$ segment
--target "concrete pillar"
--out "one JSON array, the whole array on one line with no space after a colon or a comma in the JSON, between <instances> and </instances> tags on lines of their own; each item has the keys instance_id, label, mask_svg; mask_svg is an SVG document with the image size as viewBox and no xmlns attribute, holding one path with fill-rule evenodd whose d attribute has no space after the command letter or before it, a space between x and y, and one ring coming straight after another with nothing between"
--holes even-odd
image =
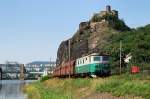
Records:
<instances>
[{"instance_id":1,"label":"concrete pillar","mask_svg":"<svg viewBox=\"0 0 150 99\"><path fill-rule=\"evenodd\" d=\"M2 78L1 74L2 74L0 70L0 81Z\"/></svg>"},{"instance_id":2,"label":"concrete pillar","mask_svg":"<svg viewBox=\"0 0 150 99\"><path fill-rule=\"evenodd\" d=\"M24 64L21 64L20 67L20 80L24 80L25 76L24 75Z\"/></svg>"}]
</instances>

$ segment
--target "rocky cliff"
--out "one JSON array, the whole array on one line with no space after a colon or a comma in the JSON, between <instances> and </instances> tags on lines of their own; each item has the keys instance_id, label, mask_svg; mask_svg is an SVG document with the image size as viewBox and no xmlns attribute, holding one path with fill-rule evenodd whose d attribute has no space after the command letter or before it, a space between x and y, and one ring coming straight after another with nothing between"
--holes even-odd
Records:
<instances>
[{"instance_id":1,"label":"rocky cliff","mask_svg":"<svg viewBox=\"0 0 150 99\"><path fill-rule=\"evenodd\" d=\"M57 54L57 65L59 65L69 60L69 48L70 50L70 56L71 60L73 60L77 58L81 57L90 53L105 53L106 51L104 50L105 46L107 46L111 40L111 37L116 34L119 33L123 32L121 31L127 31L131 29L127 26L126 26L124 22L118 18L118 11L114 10L111 10L110 6L107 6L106 9L106 11L101 11L101 12L96 14L87 22L82 22L79 24L79 28L77 32L75 33L73 37L67 40L62 42L59 47ZM69 41L70 43L70 48L69 45Z\"/></svg>"}]
</instances>

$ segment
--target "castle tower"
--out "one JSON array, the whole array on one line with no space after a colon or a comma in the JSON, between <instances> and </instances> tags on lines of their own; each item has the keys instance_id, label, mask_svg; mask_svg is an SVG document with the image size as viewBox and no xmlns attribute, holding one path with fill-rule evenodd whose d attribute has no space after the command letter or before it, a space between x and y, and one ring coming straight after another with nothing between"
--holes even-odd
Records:
<instances>
[{"instance_id":1,"label":"castle tower","mask_svg":"<svg viewBox=\"0 0 150 99\"><path fill-rule=\"evenodd\" d=\"M109 5L107 5L106 8L107 13L110 13L111 11L111 6Z\"/></svg>"}]
</instances>

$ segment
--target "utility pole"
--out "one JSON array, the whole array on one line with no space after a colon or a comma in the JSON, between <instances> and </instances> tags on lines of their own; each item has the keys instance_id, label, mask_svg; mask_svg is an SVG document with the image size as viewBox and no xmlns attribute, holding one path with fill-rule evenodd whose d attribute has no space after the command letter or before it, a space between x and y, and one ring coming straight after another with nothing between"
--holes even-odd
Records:
<instances>
[{"instance_id":1,"label":"utility pole","mask_svg":"<svg viewBox=\"0 0 150 99\"><path fill-rule=\"evenodd\" d=\"M122 41L120 41L120 75L121 75L122 63Z\"/></svg>"},{"instance_id":2,"label":"utility pole","mask_svg":"<svg viewBox=\"0 0 150 99\"><path fill-rule=\"evenodd\" d=\"M71 43L70 38L68 42L68 46L69 48L68 49L69 53L68 51L69 55L69 79L70 77L70 68L71 64L70 59L70 53L71 55L70 51L71 53L70 47L70 43L71 45L70 41Z\"/></svg>"}]
</instances>

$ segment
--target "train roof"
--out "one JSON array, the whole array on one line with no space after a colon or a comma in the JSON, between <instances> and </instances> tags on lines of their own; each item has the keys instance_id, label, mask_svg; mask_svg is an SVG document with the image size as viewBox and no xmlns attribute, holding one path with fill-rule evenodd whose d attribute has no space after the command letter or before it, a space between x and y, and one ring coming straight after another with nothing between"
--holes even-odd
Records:
<instances>
[{"instance_id":1,"label":"train roof","mask_svg":"<svg viewBox=\"0 0 150 99\"><path fill-rule=\"evenodd\" d=\"M111 55L97 53L93 53L91 54L90 54L83 56L79 58L76 59L79 59L84 58L90 56L109 56Z\"/></svg>"}]
</instances>

